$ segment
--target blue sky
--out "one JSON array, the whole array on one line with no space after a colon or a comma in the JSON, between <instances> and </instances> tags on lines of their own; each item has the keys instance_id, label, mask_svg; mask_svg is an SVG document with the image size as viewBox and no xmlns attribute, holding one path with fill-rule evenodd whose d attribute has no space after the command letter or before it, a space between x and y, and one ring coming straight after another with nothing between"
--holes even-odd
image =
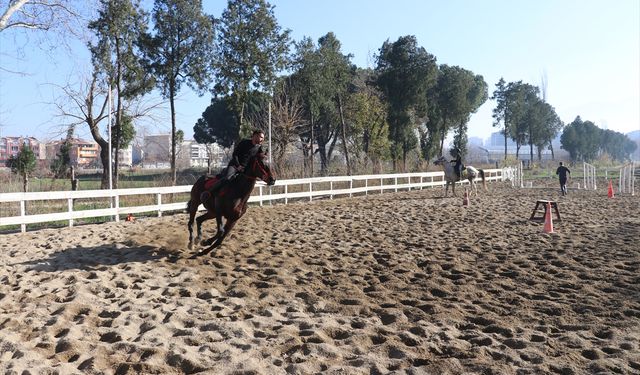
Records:
<instances>
[{"instance_id":1,"label":"blue sky","mask_svg":"<svg viewBox=\"0 0 640 375\"><path fill-rule=\"evenodd\" d=\"M457 65L483 76L491 93L501 76L508 82L521 80L539 87L544 75L547 82L547 99L565 123L570 123L577 115L600 126L625 133L640 129L640 0L543 0L529 1L485 0L481 1L465 0L433 1L427 0L273 0L276 18L281 26L292 30L292 39L299 40L306 35L315 40L329 32L334 32L342 44L342 52L354 55L352 62L361 67L374 67L374 56L385 40L395 41L400 36L415 35L420 45L436 57L439 64ZM15 45L24 43L24 39L5 32L0 37L0 66L28 73L20 75L0 71L0 131L2 135L30 135L45 139L61 136L62 132L56 108L50 104L59 93L55 86L78 81L89 69L89 55L82 43L74 43L70 51L61 47L47 54L27 43L20 58L16 58ZM210 95L199 97L184 87L177 105L177 123L188 139L192 137L193 126L210 101ZM496 104L489 99L470 120L468 135L487 139L493 130L491 112ZM166 110L142 125L147 133L168 132L171 126ZM227 1L204 0L205 12L219 17ZM76 134L89 139L88 129L81 126Z\"/></svg>"}]
</instances>

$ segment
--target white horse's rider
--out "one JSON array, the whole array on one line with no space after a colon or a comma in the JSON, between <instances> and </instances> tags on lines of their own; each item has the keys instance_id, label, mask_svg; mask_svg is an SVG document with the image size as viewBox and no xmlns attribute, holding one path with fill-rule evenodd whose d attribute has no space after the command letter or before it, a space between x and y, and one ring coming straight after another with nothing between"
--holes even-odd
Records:
<instances>
[{"instance_id":1,"label":"white horse's rider","mask_svg":"<svg viewBox=\"0 0 640 375\"><path fill-rule=\"evenodd\" d=\"M455 163L454 167L454 171L455 171L459 179L462 179L462 173L465 167L464 166L461 159L461 154L459 150L455 148L456 159L452 160L451 159L451 163Z\"/></svg>"}]
</instances>

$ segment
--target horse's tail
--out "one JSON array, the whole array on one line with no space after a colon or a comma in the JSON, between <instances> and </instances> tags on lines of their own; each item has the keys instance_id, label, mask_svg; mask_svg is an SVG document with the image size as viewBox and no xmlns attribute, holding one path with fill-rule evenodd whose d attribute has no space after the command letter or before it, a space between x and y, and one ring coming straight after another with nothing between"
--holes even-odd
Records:
<instances>
[{"instance_id":1,"label":"horse's tail","mask_svg":"<svg viewBox=\"0 0 640 375\"><path fill-rule=\"evenodd\" d=\"M485 171L483 169L479 169L479 173L482 180L483 187L486 192L487 189L485 175Z\"/></svg>"}]
</instances>

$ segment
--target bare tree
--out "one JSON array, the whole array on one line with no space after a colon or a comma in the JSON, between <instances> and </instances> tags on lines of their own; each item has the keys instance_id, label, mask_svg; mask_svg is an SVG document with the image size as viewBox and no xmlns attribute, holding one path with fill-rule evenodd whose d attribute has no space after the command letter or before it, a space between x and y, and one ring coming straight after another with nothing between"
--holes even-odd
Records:
<instances>
[{"instance_id":1,"label":"bare tree","mask_svg":"<svg viewBox=\"0 0 640 375\"><path fill-rule=\"evenodd\" d=\"M9 35L13 35L15 39L15 55L10 57L17 58L24 54L23 50L28 45L33 45L32 40L46 51L53 51L63 46L71 50L68 46L69 38L79 38L83 40L86 29L86 15L95 8L94 4L95 0L86 1L82 0L9 0L0 2L0 32L3 36L4 43L7 43ZM9 70L5 64L0 64L0 70L23 75L23 72ZM28 42L17 37L22 34Z\"/></svg>"},{"instance_id":2,"label":"bare tree","mask_svg":"<svg viewBox=\"0 0 640 375\"><path fill-rule=\"evenodd\" d=\"M103 168L101 183L101 188L108 188L109 142L108 138L103 137L100 130L100 125L109 116L108 109L108 90L100 84L98 72L94 70L90 78L78 85L69 84L65 86L57 86L62 94L54 101L59 113L58 116L66 119L64 126L70 128L84 124L88 126L93 139L100 147L100 158ZM125 112L134 120L152 116L152 112L159 107L161 103L154 104L137 100L125 101Z\"/></svg>"},{"instance_id":3,"label":"bare tree","mask_svg":"<svg viewBox=\"0 0 640 375\"><path fill-rule=\"evenodd\" d=\"M76 19L79 15L73 1L65 0L9 0L3 7L0 19L0 32L12 28L34 29L47 31L54 28L59 28L62 26L68 25L71 20Z\"/></svg>"},{"instance_id":4,"label":"bare tree","mask_svg":"<svg viewBox=\"0 0 640 375\"><path fill-rule=\"evenodd\" d=\"M282 171L284 166L286 152L289 146L298 138L304 127L309 125L304 114L304 108L302 102L294 93L287 81L283 80L276 88L274 96L271 99L271 116L272 124L271 128L272 146L273 149L269 151L273 157L274 167L276 171ZM261 108L260 112L251 112L247 113L247 120L253 127L262 129L268 134L268 113L267 108Z\"/></svg>"}]
</instances>

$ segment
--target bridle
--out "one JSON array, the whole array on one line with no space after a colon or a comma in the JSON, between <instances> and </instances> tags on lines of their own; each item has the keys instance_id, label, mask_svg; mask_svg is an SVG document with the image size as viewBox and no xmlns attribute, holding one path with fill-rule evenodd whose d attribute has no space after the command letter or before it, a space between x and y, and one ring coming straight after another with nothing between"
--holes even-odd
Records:
<instances>
[{"instance_id":1,"label":"bridle","mask_svg":"<svg viewBox=\"0 0 640 375\"><path fill-rule=\"evenodd\" d=\"M266 182L270 175L270 174L267 168L261 160L259 154L252 159L249 170L253 173L248 174L246 169L244 173L245 177L249 178L254 180L259 179ZM253 172L259 172L254 174ZM257 175L261 173L261 176ZM257 162L257 166L255 165Z\"/></svg>"}]
</instances>

